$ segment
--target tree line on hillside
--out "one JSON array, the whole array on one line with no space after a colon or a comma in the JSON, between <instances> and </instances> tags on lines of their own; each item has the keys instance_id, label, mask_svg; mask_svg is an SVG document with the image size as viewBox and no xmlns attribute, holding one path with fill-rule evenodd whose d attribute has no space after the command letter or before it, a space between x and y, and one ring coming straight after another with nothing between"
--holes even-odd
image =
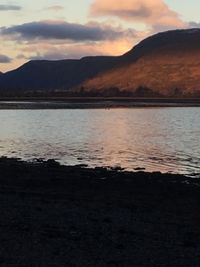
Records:
<instances>
[{"instance_id":1,"label":"tree line on hillside","mask_svg":"<svg viewBox=\"0 0 200 267\"><path fill-rule=\"evenodd\" d=\"M116 87L112 87L104 90L91 90L89 91L82 87L76 90L33 90L25 90L21 89L15 90L0 90L0 97L14 98L27 97L63 97L67 98L68 97L124 97L128 97L151 98L165 98L166 96L163 95L157 92L152 89L146 87L140 86L134 91L120 90L120 89ZM176 98L200 98L200 91L197 91L191 94L183 94L181 89L179 88L173 88L175 89L171 91L171 94L167 97Z\"/></svg>"}]
</instances>

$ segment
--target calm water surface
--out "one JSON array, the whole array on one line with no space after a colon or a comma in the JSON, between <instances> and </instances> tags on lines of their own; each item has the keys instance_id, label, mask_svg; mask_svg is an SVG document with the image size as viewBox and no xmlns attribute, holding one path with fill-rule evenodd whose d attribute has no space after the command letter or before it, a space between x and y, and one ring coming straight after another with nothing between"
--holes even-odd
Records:
<instances>
[{"instance_id":1,"label":"calm water surface","mask_svg":"<svg viewBox=\"0 0 200 267\"><path fill-rule=\"evenodd\" d=\"M20 157L24 159L43 158L53 158L57 159L63 163L71 165L80 164L87 164L90 166L120 166L131 170L138 167L143 168L148 171L156 171L180 173L199 176L200 170L200 108L186 108L146 108L124 109L114 109L106 110L100 109L78 110L0 110L0 156Z\"/></svg>"}]
</instances>

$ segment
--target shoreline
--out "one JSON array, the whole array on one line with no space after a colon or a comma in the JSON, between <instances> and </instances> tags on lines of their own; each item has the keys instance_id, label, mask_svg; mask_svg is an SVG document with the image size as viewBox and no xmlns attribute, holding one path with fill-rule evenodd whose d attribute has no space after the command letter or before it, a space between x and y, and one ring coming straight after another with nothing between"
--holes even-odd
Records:
<instances>
[{"instance_id":1,"label":"shoreline","mask_svg":"<svg viewBox=\"0 0 200 267\"><path fill-rule=\"evenodd\" d=\"M0 110L13 109L98 109L121 108L142 108L147 107L145 108L174 107L200 107L200 99L189 99L151 98L126 98L128 97L121 98L107 97L109 98L101 97L90 97L85 98L81 97L66 97L68 98L60 97L56 97L44 98L40 97L36 98L32 97L22 98L4 98L0 97Z\"/></svg>"},{"instance_id":2,"label":"shoreline","mask_svg":"<svg viewBox=\"0 0 200 267\"><path fill-rule=\"evenodd\" d=\"M21 161L16 159L0 158L0 232L0 240L1 244L0 253L0 266L69 266L92 267L117 266L121 267L148 266L152 267L159 266L199 266L200 234L200 218L199 214L200 192L200 180L177 175L169 174L137 172L130 172L116 169L96 168L85 168L81 166L62 166L53 160L30 162Z\"/></svg>"}]
</instances>

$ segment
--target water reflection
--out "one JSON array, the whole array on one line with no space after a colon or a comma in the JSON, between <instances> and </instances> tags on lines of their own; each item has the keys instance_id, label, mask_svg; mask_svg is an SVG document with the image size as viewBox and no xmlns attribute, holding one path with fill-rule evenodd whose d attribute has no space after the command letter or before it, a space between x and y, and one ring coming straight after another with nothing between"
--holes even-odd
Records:
<instances>
[{"instance_id":1,"label":"water reflection","mask_svg":"<svg viewBox=\"0 0 200 267\"><path fill-rule=\"evenodd\" d=\"M1 126L0 137L0 155L15 156L30 159L37 157L42 158L55 158L66 164L78 164L83 163L92 166L114 166L118 165L130 169L141 167L149 171L157 171L182 173L191 174L200 173L200 145L199 141L200 127L200 108L139 108L138 109L80 110L0 110L0 117Z\"/></svg>"}]
</instances>

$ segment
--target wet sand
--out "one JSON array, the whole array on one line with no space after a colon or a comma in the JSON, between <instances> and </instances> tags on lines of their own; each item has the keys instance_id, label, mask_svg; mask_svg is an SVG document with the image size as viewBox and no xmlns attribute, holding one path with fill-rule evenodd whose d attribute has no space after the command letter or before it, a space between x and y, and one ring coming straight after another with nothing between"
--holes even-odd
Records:
<instances>
[{"instance_id":1,"label":"wet sand","mask_svg":"<svg viewBox=\"0 0 200 267\"><path fill-rule=\"evenodd\" d=\"M143 266L148 267L165 266L169 267L200 266L200 181L182 176L158 173L130 172L119 170L109 170L102 168L88 169L83 166L61 166L52 160L41 162L30 163L3 158L0 161L0 245L0 266L52 266L83 267L98 267L111 266L126 267Z\"/></svg>"}]
</instances>

